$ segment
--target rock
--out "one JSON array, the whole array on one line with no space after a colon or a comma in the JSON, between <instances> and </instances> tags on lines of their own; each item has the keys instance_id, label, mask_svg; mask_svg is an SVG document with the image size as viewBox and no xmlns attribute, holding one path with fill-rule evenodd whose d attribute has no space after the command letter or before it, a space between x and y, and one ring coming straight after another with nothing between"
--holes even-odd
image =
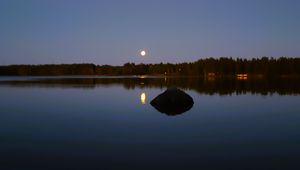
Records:
<instances>
[{"instance_id":1,"label":"rock","mask_svg":"<svg viewBox=\"0 0 300 170\"><path fill-rule=\"evenodd\" d=\"M168 115L176 115L180 114L189 110L193 107L194 102L191 96L190 96L183 91L177 88L173 87L171 88L169 88L164 92L160 94L155 98L152 100L150 104L158 110L159 112L164 113Z\"/></svg>"}]
</instances>

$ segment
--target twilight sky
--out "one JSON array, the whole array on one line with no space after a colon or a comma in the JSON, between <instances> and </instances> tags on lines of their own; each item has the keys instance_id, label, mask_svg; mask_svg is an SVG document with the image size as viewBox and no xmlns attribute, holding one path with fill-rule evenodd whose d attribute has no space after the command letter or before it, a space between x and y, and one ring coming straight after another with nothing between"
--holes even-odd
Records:
<instances>
[{"instance_id":1,"label":"twilight sky","mask_svg":"<svg viewBox=\"0 0 300 170\"><path fill-rule=\"evenodd\" d=\"M201 58L227 56L252 58L250 57L271 56L276 57L281 56L300 57L300 0L294 0L80 0L0 0L0 65L13 64L42 64L65 63L87 63L121 65L127 62L148 63L170 62L174 63L188 61L194 61ZM140 57L138 53L139 49L145 49L149 54L145 57Z\"/></svg>"}]
</instances>

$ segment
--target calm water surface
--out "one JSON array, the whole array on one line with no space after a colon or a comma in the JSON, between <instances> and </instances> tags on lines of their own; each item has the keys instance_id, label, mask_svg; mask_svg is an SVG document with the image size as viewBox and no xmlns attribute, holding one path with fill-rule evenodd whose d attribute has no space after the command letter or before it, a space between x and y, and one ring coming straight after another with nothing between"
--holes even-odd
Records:
<instances>
[{"instance_id":1,"label":"calm water surface","mask_svg":"<svg viewBox=\"0 0 300 170\"><path fill-rule=\"evenodd\" d=\"M178 169L287 169L300 167L300 96L299 81L242 81L230 80L232 81L182 79L117 77L113 78L105 77L68 77L42 77L38 78L30 77L2 77L0 83L0 169L7 169L72 169L76 168L85 169L91 168L106 169L114 168L125 169L165 169L169 168ZM180 87L194 99L194 105L189 111L175 116L169 116L159 112L150 105L150 101L170 86Z\"/></svg>"}]
</instances>

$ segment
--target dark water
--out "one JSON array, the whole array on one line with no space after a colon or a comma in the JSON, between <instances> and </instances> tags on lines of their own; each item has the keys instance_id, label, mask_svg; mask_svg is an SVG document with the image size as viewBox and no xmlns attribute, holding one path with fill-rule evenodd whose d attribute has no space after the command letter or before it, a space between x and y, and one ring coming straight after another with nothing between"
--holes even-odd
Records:
<instances>
[{"instance_id":1,"label":"dark water","mask_svg":"<svg viewBox=\"0 0 300 170\"><path fill-rule=\"evenodd\" d=\"M192 78L164 78L100 77L51 77L1 77L0 82L0 169L110 169L114 168L121 169L296 169L300 168L300 84L298 80L285 79L281 80L207 80ZM192 97L195 105L188 111L172 117L159 112L150 105L150 101L167 88L172 86L179 87Z\"/></svg>"}]
</instances>

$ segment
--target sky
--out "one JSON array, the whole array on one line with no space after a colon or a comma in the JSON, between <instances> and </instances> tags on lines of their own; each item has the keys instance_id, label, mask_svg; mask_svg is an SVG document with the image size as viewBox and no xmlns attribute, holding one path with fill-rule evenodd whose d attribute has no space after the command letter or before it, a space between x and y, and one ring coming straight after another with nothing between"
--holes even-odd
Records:
<instances>
[{"instance_id":1,"label":"sky","mask_svg":"<svg viewBox=\"0 0 300 170\"><path fill-rule=\"evenodd\" d=\"M17 64L49 64L72 63L86 63L118 65L122 65L127 62L144 63L169 63L189 62L208 57L233 57L248 58L265 56L274 57L286 56L291 57L300 57L300 0L294 0L25 0L0 0L0 65ZM141 57L138 52L143 49L148 53L145 57Z\"/></svg>"}]
</instances>

